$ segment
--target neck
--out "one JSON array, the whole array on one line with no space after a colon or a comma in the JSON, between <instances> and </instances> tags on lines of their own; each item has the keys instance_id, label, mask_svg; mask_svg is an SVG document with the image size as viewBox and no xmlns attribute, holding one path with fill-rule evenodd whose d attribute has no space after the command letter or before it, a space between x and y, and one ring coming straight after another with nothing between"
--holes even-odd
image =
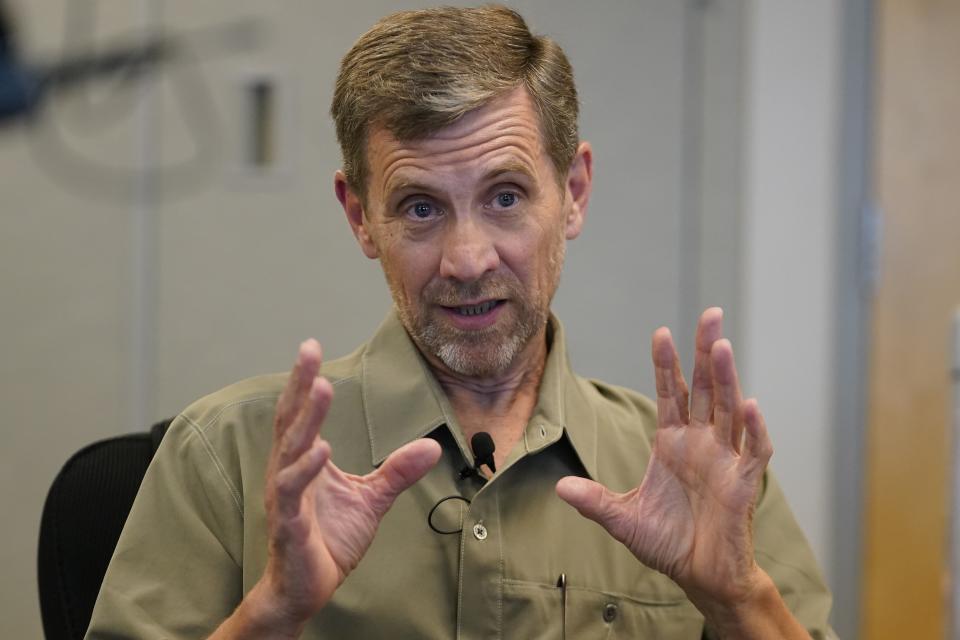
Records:
<instances>
[{"instance_id":1,"label":"neck","mask_svg":"<svg viewBox=\"0 0 960 640\"><path fill-rule=\"evenodd\" d=\"M537 391L545 366L547 351L545 329L533 337L523 350L519 352L507 369L487 377L476 377L464 375L451 370L434 357L428 357L428 363L436 378L455 407L459 403L475 404L494 410L498 407L508 406L517 395L531 389Z\"/></svg>"},{"instance_id":2,"label":"neck","mask_svg":"<svg viewBox=\"0 0 960 640\"><path fill-rule=\"evenodd\" d=\"M481 378L466 376L451 370L433 356L425 358L449 400L467 441L478 431L488 431L496 443L495 456L499 465L505 458L528 422L536 405L540 383L544 372L547 354L546 326L532 338L507 369L492 376Z\"/></svg>"}]
</instances>

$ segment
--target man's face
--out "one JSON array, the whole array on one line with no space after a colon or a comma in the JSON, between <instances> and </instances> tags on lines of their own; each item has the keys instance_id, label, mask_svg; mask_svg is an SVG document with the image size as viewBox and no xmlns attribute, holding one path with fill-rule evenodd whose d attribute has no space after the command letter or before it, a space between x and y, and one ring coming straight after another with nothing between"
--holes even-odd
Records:
<instances>
[{"instance_id":1,"label":"man's face","mask_svg":"<svg viewBox=\"0 0 960 640\"><path fill-rule=\"evenodd\" d=\"M519 89L472 112L454 124L423 140L400 142L383 128L375 128L369 137L366 211L358 214L359 203L338 173L337 192L366 255L379 258L402 322L422 352L459 374L486 379L504 373L545 329L551 301L558 284L567 240L578 236L589 192L590 150L584 143L561 187L542 140L537 113L525 90Z\"/></svg>"}]
</instances>

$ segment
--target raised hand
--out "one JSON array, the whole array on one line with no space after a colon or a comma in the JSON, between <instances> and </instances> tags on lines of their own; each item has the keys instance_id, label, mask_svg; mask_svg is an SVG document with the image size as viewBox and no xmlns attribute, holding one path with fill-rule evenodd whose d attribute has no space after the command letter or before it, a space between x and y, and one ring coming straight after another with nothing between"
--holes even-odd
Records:
<instances>
[{"instance_id":1,"label":"raised hand","mask_svg":"<svg viewBox=\"0 0 960 640\"><path fill-rule=\"evenodd\" d=\"M327 602L346 577L357 565L370 545L382 518L398 495L421 478L439 459L441 447L433 440L421 439L398 449L376 470L363 477L344 473L330 461L331 447L318 434L333 399L333 388L327 380L318 376L322 354L318 342L310 340L303 344L287 385L277 404L273 446L267 470L265 501L269 538L269 554L264 576L252 592L258 601L255 611L272 610L271 627L291 630L287 635L296 636L303 624Z\"/></svg>"},{"instance_id":2,"label":"raised hand","mask_svg":"<svg viewBox=\"0 0 960 640\"><path fill-rule=\"evenodd\" d=\"M612 536L627 546L641 562L670 576L706 615L711 607L742 602L770 582L754 561L751 524L754 505L772 449L764 421L755 401L742 399L731 346L721 335L722 312L715 308L706 310L698 323L692 397L688 389L669 330L663 327L654 333L652 346L657 388L658 425L651 457L641 485L621 495L585 478L567 477L558 482L557 493L585 516L604 526Z\"/></svg>"}]
</instances>

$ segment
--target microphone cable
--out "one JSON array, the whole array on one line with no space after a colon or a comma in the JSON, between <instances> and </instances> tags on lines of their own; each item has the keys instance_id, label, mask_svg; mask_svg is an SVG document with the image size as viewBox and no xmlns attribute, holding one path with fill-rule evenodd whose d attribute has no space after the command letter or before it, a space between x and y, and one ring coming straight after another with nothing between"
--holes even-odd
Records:
<instances>
[{"instance_id":1,"label":"microphone cable","mask_svg":"<svg viewBox=\"0 0 960 640\"><path fill-rule=\"evenodd\" d=\"M474 476L485 482L487 480L480 471L482 465L486 465L490 468L491 472L496 473L494 457L495 444L489 433L481 431L473 435L471 439L471 449L473 450L475 463L473 467L466 466L458 473L461 480ZM472 502L463 496L454 494L442 498L434 504L428 514L427 521L429 528L438 534L445 535L457 534L463 531L462 524L459 529L451 530L444 530L436 526L433 522L433 517L438 508L444 503L451 500L459 500L464 502L469 506Z\"/></svg>"}]
</instances>

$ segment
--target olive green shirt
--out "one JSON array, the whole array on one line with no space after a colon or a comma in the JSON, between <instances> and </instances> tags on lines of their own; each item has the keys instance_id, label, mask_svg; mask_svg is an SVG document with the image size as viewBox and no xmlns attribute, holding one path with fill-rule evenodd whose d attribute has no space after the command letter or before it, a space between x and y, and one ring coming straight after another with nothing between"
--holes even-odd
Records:
<instances>
[{"instance_id":1,"label":"olive green shirt","mask_svg":"<svg viewBox=\"0 0 960 640\"><path fill-rule=\"evenodd\" d=\"M474 460L442 391L393 312L369 343L345 358L325 364L322 372L334 384L335 397L322 431L333 447L333 461L346 472L368 474L399 446L426 435L438 440L444 452L437 466L399 498L383 520L370 549L324 609L308 623L303 639L425 638L429 639L560 638L564 623L567 638L710 638L702 617L669 578L640 564L627 549L556 496L555 482L570 473L590 477L620 492L636 486L644 475L655 427L655 404L637 393L576 376L569 367L561 325L551 319L551 345L535 409L520 441L490 481L460 475ZM87 638L204 638L226 619L261 576L266 563L267 539L264 505L264 473L271 447L274 407L287 379L285 373L246 380L200 400L176 418L147 472L101 588ZM813 556L776 483L768 473L754 519L756 559L774 580L789 607L815 638L833 637L826 623L831 601ZM430 510L451 494L470 500L446 500L434 511L434 527L458 533L438 534L427 525ZM561 573L566 577L566 603L557 584Z\"/></svg>"}]
</instances>

